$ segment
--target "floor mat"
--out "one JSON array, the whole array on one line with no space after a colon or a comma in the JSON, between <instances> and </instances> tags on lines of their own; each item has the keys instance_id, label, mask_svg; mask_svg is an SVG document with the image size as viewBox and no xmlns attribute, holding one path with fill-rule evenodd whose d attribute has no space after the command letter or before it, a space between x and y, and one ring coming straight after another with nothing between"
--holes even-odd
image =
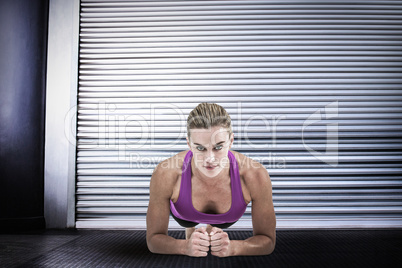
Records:
<instances>
[{"instance_id":1,"label":"floor mat","mask_svg":"<svg viewBox=\"0 0 402 268\"><path fill-rule=\"evenodd\" d=\"M270 256L240 256L224 258L215 257L210 254L203 258L197 258L185 256L152 254L147 248L145 239L146 231L110 231L100 230L94 231L80 230L63 235L59 233L52 233L47 232L42 235L23 236L9 235L0 235L0 267L161 267L165 268L170 267L196 267L329 267L400 267L402 247L402 230L335 230L277 231L277 242L275 250ZM252 235L252 231L227 231L231 240L246 239ZM184 239L184 231L173 231L168 234L179 239Z\"/></svg>"}]
</instances>

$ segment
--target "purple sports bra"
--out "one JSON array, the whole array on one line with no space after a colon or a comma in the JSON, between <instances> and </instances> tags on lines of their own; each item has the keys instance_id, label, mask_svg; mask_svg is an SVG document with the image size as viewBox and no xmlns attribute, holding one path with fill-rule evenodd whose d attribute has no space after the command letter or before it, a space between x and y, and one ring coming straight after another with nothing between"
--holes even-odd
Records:
<instances>
[{"instance_id":1,"label":"purple sports bra","mask_svg":"<svg viewBox=\"0 0 402 268\"><path fill-rule=\"evenodd\" d=\"M230 169L231 187L232 199L231 208L226 213L220 214L210 214L197 211L194 207L192 202L191 179L191 161L193 154L189 150L184 159L182 170L182 175L180 189L180 193L177 201L174 203L170 199L170 208L173 215L180 219L193 222L207 224L219 224L235 222L243 215L246 209L247 205L243 197L238 165L235 157L232 152L228 151L228 155L230 162Z\"/></svg>"}]
</instances>

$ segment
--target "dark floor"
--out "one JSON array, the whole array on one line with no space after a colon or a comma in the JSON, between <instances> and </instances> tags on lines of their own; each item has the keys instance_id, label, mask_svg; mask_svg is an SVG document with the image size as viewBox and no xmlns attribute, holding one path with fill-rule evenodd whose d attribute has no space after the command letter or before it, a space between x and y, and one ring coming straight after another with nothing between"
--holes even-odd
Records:
<instances>
[{"instance_id":1,"label":"dark floor","mask_svg":"<svg viewBox=\"0 0 402 268\"><path fill-rule=\"evenodd\" d=\"M275 252L268 256L260 256L219 258L211 255L204 258L195 258L184 256L162 255L149 253L145 240L145 231L110 231L100 230L94 231L82 230L54 231L50 230L40 233L0 235L0 267L163 267L288 267L374 267L378 268L389 267L402 267L402 229L400 230L331 230L277 231L277 242ZM230 239L244 239L252 235L251 231L228 231ZM184 232L173 231L169 234L177 238L184 238Z\"/></svg>"}]
</instances>

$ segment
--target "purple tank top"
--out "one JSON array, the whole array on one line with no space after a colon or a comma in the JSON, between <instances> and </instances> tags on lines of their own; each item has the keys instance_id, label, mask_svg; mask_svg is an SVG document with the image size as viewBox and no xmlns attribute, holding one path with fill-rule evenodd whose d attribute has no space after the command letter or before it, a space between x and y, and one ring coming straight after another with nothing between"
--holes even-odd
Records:
<instances>
[{"instance_id":1,"label":"purple tank top","mask_svg":"<svg viewBox=\"0 0 402 268\"><path fill-rule=\"evenodd\" d=\"M192 200L191 183L191 161L193 154L189 150L184 159L182 170L182 175L180 189L180 193L177 201L174 203L170 199L170 209L174 216L180 219L193 222L207 224L219 224L235 222L243 215L246 209L247 205L244 200L241 185L238 165L235 157L232 152L228 151L228 155L230 162L230 169L231 187L232 199L231 208L226 213L220 214L210 214L197 211L193 206Z\"/></svg>"}]
</instances>

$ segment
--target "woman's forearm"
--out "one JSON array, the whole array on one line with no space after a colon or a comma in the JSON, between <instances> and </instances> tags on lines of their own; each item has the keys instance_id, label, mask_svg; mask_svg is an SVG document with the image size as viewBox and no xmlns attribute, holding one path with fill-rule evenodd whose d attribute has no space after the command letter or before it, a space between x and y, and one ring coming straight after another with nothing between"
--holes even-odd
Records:
<instances>
[{"instance_id":1,"label":"woman's forearm","mask_svg":"<svg viewBox=\"0 0 402 268\"><path fill-rule=\"evenodd\" d=\"M256 235L245 240L231 240L231 246L232 250L231 254L232 256L247 255L266 255L270 254L274 251L275 245L274 241L270 237L263 235Z\"/></svg>"},{"instance_id":2,"label":"woman's forearm","mask_svg":"<svg viewBox=\"0 0 402 268\"><path fill-rule=\"evenodd\" d=\"M170 236L163 234L156 234L149 238L147 242L147 244L149 249L152 253L165 254L171 254L186 255L186 240L182 239L176 239Z\"/></svg>"},{"instance_id":3,"label":"woman's forearm","mask_svg":"<svg viewBox=\"0 0 402 268\"><path fill-rule=\"evenodd\" d=\"M256 235L245 240L230 240L231 248L229 256L252 255L267 255L272 253L275 247L273 240L267 236L263 235ZM149 249L152 253L165 254L187 255L187 241L183 239L176 239L170 236L163 234L156 234L148 239L147 244Z\"/></svg>"}]
</instances>

